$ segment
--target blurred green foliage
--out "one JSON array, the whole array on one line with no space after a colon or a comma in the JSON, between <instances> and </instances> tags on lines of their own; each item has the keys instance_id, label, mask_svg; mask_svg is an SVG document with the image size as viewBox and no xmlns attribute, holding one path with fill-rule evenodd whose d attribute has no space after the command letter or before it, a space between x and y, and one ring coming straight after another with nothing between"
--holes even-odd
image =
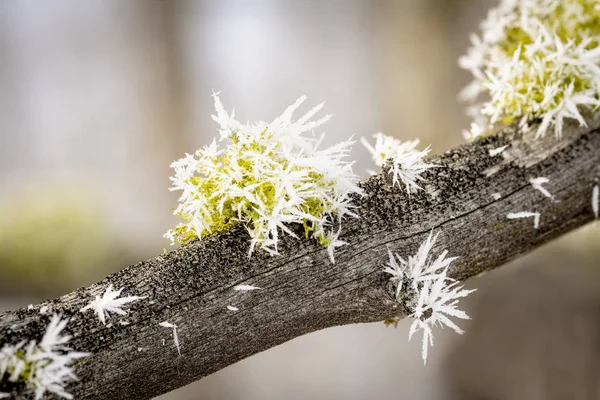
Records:
<instances>
[{"instance_id":1,"label":"blurred green foliage","mask_svg":"<svg viewBox=\"0 0 600 400\"><path fill-rule=\"evenodd\" d=\"M104 274L101 264L110 258L111 238L99 206L91 196L84 196L81 187L35 190L20 190L18 195L0 200L0 295L37 295L41 296L58 294L84 283L89 283L85 276L97 277ZM93 272L95 268L100 268L99 274Z\"/></svg>"}]
</instances>

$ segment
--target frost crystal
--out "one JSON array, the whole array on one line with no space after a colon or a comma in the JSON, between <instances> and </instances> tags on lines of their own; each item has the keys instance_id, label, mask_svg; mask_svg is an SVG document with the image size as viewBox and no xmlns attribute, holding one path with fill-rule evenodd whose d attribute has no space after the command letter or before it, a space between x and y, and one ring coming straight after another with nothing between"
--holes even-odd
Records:
<instances>
[{"instance_id":1,"label":"frost crystal","mask_svg":"<svg viewBox=\"0 0 600 400\"><path fill-rule=\"evenodd\" d=\"M401 306L409 312L414 321L410 328L409 339L419 330L423 330L422 349L422 356L425 363L427 359L428 347L433 345L433 327L437 325L446 325L459 334L464 332L448 317L454 317L462 319L469 319L467 314L457 309L459 299L476 290L467 290L457 281L447 276L447 270L456 257L446 258L447 254L445 250L435 258L431 254L434 245L438 235L431 232L425 242L422 243L416 255L410 256L406 260L388 250L389 260L384 269L385 273L391 275L390 280L396 287L396 299Z\"/></svg>"},{"instance_id":2,"label":"frost crystal","mask_svg":"<svg viewBox=\"0 0 600 400\"><path fill-rule=\"evenodd\" d=\"M424 163L423 159L430 151L429 147L422 151L415 150L420 140L408 141L404 142L382 133L377 133L373 135L376 144L372 147L366 139L361 138L361 142L369 151L372 155L373 160L377 166L382 167L390 158L392 163L389 172L392 176L392 181L393 185L399 185L404 184L408 195L422 188L417 183L423 179L420 174L437 165Z\"/></svg>"},{"instance_id":3,"label":"frost crystal","mask_svg":"<svg viewBox=\"0 0 600 400\"><path fill-rule=\"evenodd\" d=\"M507 214L507 218L510 219L515 219L528 218L533 217L534 219L534 229L538 229L539 227L540 213L538 212L531 212L525 211L523 212L511 213Z\"/></svg>"},{"instance_id":4,"label":"frost crystal","mask_svg":"<svg viewBox=\"0 0 600 400\"><path fill-rule=\"evenodd\" d=\"M361 142L371 154L375 164L380 167L384 165L388 159L395 157L396 154L411 151L416 151L416 147L419 143L418 139L411 141L402 142L394 137L378 132L373 135L375 142L373 147L365 138L361 138Z\"/></svg>"},{"instance_id":5,"label":"frost crystal","mask_svg":"<svg viewBox=\"0 0 600 400\"><path fill-rule=\"evenodd\" d=\"M174 344L177 349L179 356L181 356L180 345L178 336L177 331L177 325L165 321L160 323L159 324L159 325L166 328L170 328L173 330L173 334Z\"/></svg>"},{"instance_id":6,"label":"frost crystal","mask_svg":"<svg viewBox=\"0 0 600 400\"><path fill-rule=\"evenodd\" d=\"M113 287L110 283L102 297L98 296L86 306L79 311L84 312L92 308L103 324L106 325L106 318L110 312L122 315L126 315L128 311L121 309L125 304L142 299L146 298L146 296L138 297L140 296L131 296L120 298L118 298L123 290L122 288L116 291L113 291Z\"/></svg>"},{"instance_id":7,"label":"frost crystal","mask_svg":"<svg viewBox=\"0 0 600 400\"><path fill-rule=\"evenodd\" d=\"M229 305L228 304L227 309L230 311L238 311L239 309L239 308Z\"/></svg>"},{"instance_id":8,"label":"frost crystal","mask_svg":"<svg viewBox=\"0 0 600 400\"><path fill-rule=\"evenodd\" d=\"M65 391L65 386L68 381L77 379L71 364L76 360L88 356L88 353L74 352L67 346L71 336L60 334L67 324L67 320L61 320L60 316L54 314L39 345L34 339L26 345L26 340L14 345L5 344L0 350L0 379L6 379L10 382L25 384L27 388L33 391L36 400L41 399L45 393L49 392L67 399L73 399L72 395ZM0 393L0 397L10 397L10 394Z\"/></svg>"},{"instance_id":9,"label":"frost crystal","mask_svg":"<svg viewBox=\"0 0 600 400\"><path fill-rule=\"evenodd\" d=\"M238 285L234 287L235 292L236 291L248 291L261 289L261 288L251 285Z\"/></svg>"},{"instance_id":10,"label":"frost crystal","mask_svg":"<svg viewBox=\"0 0 600 400\"><path fill-rule=\"evenodd\" d=\"M541 185L547 183L548 183L550 179L543 177L539 177L537 178L533 178L528 181L532 184L533 188L541 192L544 196L549 198L553 198L552 194L546 189Z\"/></svg>"},{"instance_id":11,"label":"frost crystal","mask_svg":"<svg viewBox=\"0 0 600 400\"><path fill-rule=\"evenodd\" d=\"M509 146L507 145L501 147L489 150L489 155L493 157L494 156L496 156L504 152L504 150Z\"/></svg>"},{"instance_id":12,"label":"frost crystal","mask_svg":"<svg viewBox=\"0 0 600 400\"><path fill-rule=\"evenodd\" d=\"M292 121L292 114L304 101L305 97L300 98L271 123L262 122L242 124L226 112L217 94L214 95L216 114L212 117L219 125L220 141L227 141L227 146L220 150L215 140L206 147L173 163L175 174L172 178L173 186L170 190L182 191L175 214L187 220L164 235L173 242L185 244L191 240L241 224L245 227L251 238L249 254L258 246L271 254L277 254L280 233L296 237L289 224L303 224L306 237L316 238L325 248L337 243L331 238L345 216L355 216L350 194L363 192L356 184L358 178L352 171L352 163L345 161L354 142L350 140L319 150L324 135L316 136L311 132L329 119L329 115L316 120L310 120L324 105L318 105L296 121Z\"/></svg>"},{"instance_id":13,"label":"frost crystal","mask_svg":"<svg viewBox=\"0 0 600 400\"><path fill-rule=\"evenodd\" d=\"M472 45L467 54L459 59L459 65L473 74L474 80L461 92L460 97L464 100L476 102L471 111L476 110L478 117L469 136L474 137L492 131L495 127L518 121L525 129L535 120L541 121L536 136L543 136L552 125L556 136L561 137L564 119L575 119L582 125L586 125L581 111L597 108L600 104L600 5L599 0L502 0L498 7L491 10L481 25L482 36L471 35ZM483 100L479 100L481 94L485 95Z\"/></svg>"}]
</instances>

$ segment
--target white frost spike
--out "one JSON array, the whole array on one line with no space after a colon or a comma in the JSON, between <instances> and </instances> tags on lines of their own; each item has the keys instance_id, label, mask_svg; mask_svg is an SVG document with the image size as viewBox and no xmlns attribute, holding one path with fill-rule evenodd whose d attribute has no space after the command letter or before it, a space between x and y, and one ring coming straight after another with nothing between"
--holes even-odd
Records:
<instances>
[{"instance_id":1,"label":"white frost spike","mask_svg":"<svg viewBox=\"0 0 600 400\"><path fill-rule=\"evenodd\" d=\"M422 181L421 174L427 170L436 166L437 165L425 163L422 159L429 153L430 149L428 146L424 151L413 151L397 154L393 159L393 163L389 173L392 174L392 184L400 186L400 181L405 185L407 193L410 194L422 189L417 182Z\"/></svg>"},{"instance_id":2,"label":"white frost spike","mask_svg":"<svg viewBox=\"0 0 600 400\"><path fill-rule=\"evenodd\" d=\"M510 219L515 219L528 218L533 217L534 219L534 229L538 229L539 226L540 214L539 212L531 212L525 211L523 212L511 213L507 214L507 218Z\"/></svg>"},{"instance_id":3,"label":"white frost spike","mask_svg":"<svg viewBox=\"0 0 600 400\"><path fill-rule=\"evenodd\" d=\"M540 177L536 178L532 178L528 181L532 184L533 188L541 192L544 196L549 198L553 198L552 194L546 189L541 185L547 183L548 183L550 179L543 177Z\"/></svg>"},{"instance_id":4,"label":"white frost spike","mask_svg":"<svg viewBox=\"0 0 600 400\"><path fill-rule=\"evenodd\" d=\"M507 145L501 147L489 150L489 155L493 157L494 156L496 156L504 152L504 150L509 146Z\"/></svg>"},{"instance_id":5,"label":"white frost spike","mask_svg":"<svg viewBox=\"0 0 600 400\"><path fill-rule=\"evenodd\" d=\"M251 285L238 285L234 287L235 292L236 291L248 291L261 289L262 288Z\"/></svg>"},{"instance_id":6,"label":"white frost spike","mask_svg":"<svg viewBox=\"0 0 600 400\"><path fill-rule=\"evenodd\" d=\"M106 325L106 318L110 312L122 315L126 315L128 311L121 309L125 304L142 299L146 298L146 296L127 296L129 297L118 298L123 290L122 288L116 291L113 290L112 283L107 288L103 296L101 297L97 295L94 300L80 310L82 312L92 308L99 318L103 325Z\"/></svg>"},{"instance_id":7,"label":"white frost spike","mask_svg":"<svg viewBox=\"0 0 600 400\"><path fill-rule=\"evenodd\" d=\"M179 356L181 356L180 345L177 332L177 325L165 321L158 324L161 326L166 328L170 328L174 331L173 332L174 343L177 349Z\"/></svg>"},{"instance_id":8,"label":"white frost spike","mask_svg":"<svg viewBox=\"0 0 600 400\"><path fill-rule=\"evenodd\" d=\"M238 311L239 309L239 308L229 305L227 307L228 310L233 311Z\"/></svg>"},{"instance_id":9,"label":"white frost spike","mask_svg":"<svg viewBox=\"0 0 600 400\"><path fill-rule=\"evenodd\" d=\"M42 315L47 313L49 309L49 307L47 306L42 306L39 311Z\"/></svg>"},{"instance_id":10,"label":"white frost spike","mask_svg":"<svg viewBox=\"0 0 600 400\"><path fill-rule=\"evenodd\" d=\"M599 214L600 204L599 195L600 189L598 185L593 186L592 195L592 207L594 214L595 218L599 218Z\"/></svg>"},{"instance_id":11,"label":"white frost spike","mask_svg":"<svg viewBox=\"0 0 600 400\"><path fill-rule=\"evenodd\" d=\"M497 200L501 199L502 195L501 197L501 194L496 192L497 193L493 193L492 196L495 199L493 200Z\"/></svg>"},{"instance_id":12,"label":"white frost spike","mask_svg":"<svg viewBox=\"0 0 600 400\"><path fill-rule=\"evenodd\" d=\"M330 240L328 245L326 249L329 257L332 264L335 264L334 252L335 248L343 246L347 244L347 242L338 239L341 231L341 225L336 232L331 231L326 234L326 238Z\"/></svg>"},{"instance_id":13,"label":"white frost spike","mask_svg":"<svg viewBox=\"0 0 600 400\"><path fill-rule=\"evenodd\" d=\"M446 276L447 271L447 267L431 279L425 280L419 293L419 297L412 316L415 320L411 326L409 334L409 340L416 331L423 330L422 355L424 363L426 363L428 346L433 346L433 337L432 328L437 325L441 326L445 325L459 334L465 333L452 321L447 317L450 316L461 319L470 319L468 315L463 311L457 309L458 299L464 297L476 290L465 290L463 285L459 286L459 282Z\"/></svg>"},{"instance_id":14,"label":"white frost spike","mask_svg":"<svg viewBox=\"0 0 600 400\"><path fill-rule=\"evenodd\" d=\"M446 276L450 263L457 257L445 258L448 252L444 250L436 258L430 253L438 237L431 232L427 238L421 245L416 254L406 260L388 250L389 260L383 271L391 275L390 281L396 285L396 298L398 302L411 311L410 317L415 318L409 332L409 339L419 330L423 330L422 353L424 362L426 362L428 351L428 347L433 345L433 333L432 328L436 325L446 325L461 335L463 331L448 317L454 317L462 319L469 319L466 313L457 309L458 299L466 296L475 290L463 290L463 286L459 286L459 282Z\"/></svg>"}]
</instances>

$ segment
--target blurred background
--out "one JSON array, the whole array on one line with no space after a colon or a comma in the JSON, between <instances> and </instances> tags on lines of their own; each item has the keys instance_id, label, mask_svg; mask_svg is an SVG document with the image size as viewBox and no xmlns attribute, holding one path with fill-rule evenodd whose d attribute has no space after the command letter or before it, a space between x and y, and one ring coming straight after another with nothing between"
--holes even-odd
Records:
<instances>
[{"instance_id":1,"label":"blurred background","mask_svg":"<svg viewBox=\"0 0 600 400\"><path fill-rule=\"evenodd\" d=\"M219 91L227 109L235 108L239 120L271 120L300 95L307 94L310 106L326 100L325 112L335 116L325 127L328 144L381 131L406 141L418 137L437 154L464 142L460 131L470 124L455 96L471 77L457 67L457 58L467 50L469 36L495 1L473 0L214 0L210 1L158 0L53 0L1 0L0 9L0 310L19 307L90 284L118 269L161 253L170 244L161 235L178 222L171 214L178 194L169 192L170 162L210 142L216 132L212 114L212 91ZM407 342L408 321L402 321L395 330L381 323L338 327L302 337L241 362L159 399L477 399L600 399L600 329L599 228L593 225L571 234L506 267L468 282L479 289L464 303L474 322L461 324L468 331L462 338L447 330L438 333L426 367L421 366L419 339ZM367 151L358 143L353 153L358 173L372 167Z\"/></svg>"}]
</instances>

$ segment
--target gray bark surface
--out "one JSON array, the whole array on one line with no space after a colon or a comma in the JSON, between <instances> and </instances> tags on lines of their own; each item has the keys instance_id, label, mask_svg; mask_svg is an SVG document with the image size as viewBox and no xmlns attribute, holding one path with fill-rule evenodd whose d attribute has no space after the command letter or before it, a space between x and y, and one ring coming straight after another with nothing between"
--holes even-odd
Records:
<instances>
[{"instance_id":1,"label":"gray bark surface","mask_svg":"<svg viewBox=\"0 0 600 400\"><path fill-rule=\"evenodd\" d=\"M281 240L279 257L258 250L248 259L249 237L241 227L191 243L184 247L124 269L91 286L40 304L33 310L21 309L0 314L0 343L15 343L22 339L40 339L53 312L72 318L65 331L74 336L71 342L73 349L93 354L75 366L79 380L70 384L68 389L76 399L149 399L190 383L247 357L302 335L336 325L380 321L401 315L382 269L388 258L387 248L404 256L413 254L432 229L441 232L434 250L448 249L450 256L460 256L451 266L451 277L464 280L490 270L594 219L591 200L593 186L600 175L600 117L589 118L589 128L568 124L560 141L549 134L541 140L512 128L430 158L438 167L427 172L423 191L408 196L403 189L391 186L385 173L374 176L360 183L367 195L355 199L359 218L345 220L340 238L349 244L336 250L336 263L332 266L325 250L318 243L286 237ZM127 317L111 317L112 326L103 326L91 312L78 312L109 285L123 289L123 295L149 296L144 300L131 303ZM530 185L529 178L546 177L551 181L545 185L558 201L551 201ZM540 229L534 229L532 218L508 220L506 214L521 211L541 212ZM181 357L173 343L172 330L158 325L165 320L176 325L181 346ZM251 284L262 289L247 292L233 291L234 285ZM503 154L492 157L488 151L509 144ZM42 316L37 310L44 304L50 311ZM238 307L239 311L228 311L227 305ZM496 192L503 196L498 200L493 199Z\"/></svg>"}]
</instances>

